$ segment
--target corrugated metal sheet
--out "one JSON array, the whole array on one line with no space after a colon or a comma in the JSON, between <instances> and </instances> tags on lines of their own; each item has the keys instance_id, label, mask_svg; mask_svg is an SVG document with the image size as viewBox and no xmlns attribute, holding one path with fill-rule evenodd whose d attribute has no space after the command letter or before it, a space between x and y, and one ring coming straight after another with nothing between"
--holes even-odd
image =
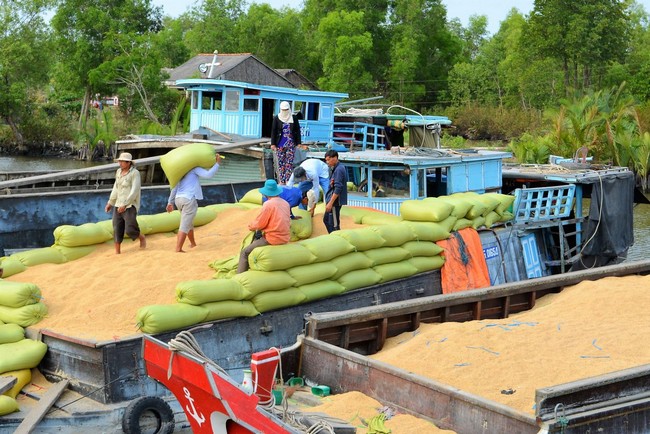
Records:
<instances>
[{"instance_id":1,"label":"corrugated metal sheet","mask_svg":"<svg viewBox=\"0 0 650 434\"><path fill-rule=\"evenodd\" d=\"M201 179L201 183L208 183L221 182L226 183L248 181L257 181L265 179L262 169L262 160L256 158L234 154L226 154L226 157L214 178L208 179Z\"/></svg>"}]
</instances>

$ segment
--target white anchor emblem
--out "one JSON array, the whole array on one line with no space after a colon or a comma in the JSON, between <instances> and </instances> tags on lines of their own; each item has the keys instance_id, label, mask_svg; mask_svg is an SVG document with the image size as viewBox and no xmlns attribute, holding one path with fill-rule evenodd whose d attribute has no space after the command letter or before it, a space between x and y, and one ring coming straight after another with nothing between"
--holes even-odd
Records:
<instances>
[{"instance_id":1,"label":"white anchor emblem","mask_svg":"<svg viewBox=\"0 0 650 434\"><path fill-rule=\"evenodd\" d=\"M183 389L185 396L189 401L189 405L185 407L186 410L189 415L194 418L200 427L205 421L205 417L201 414L198 413L194 406L194 399L191 397L190 392L187 388L183 387Z\"/></svg>"}]
</instances>

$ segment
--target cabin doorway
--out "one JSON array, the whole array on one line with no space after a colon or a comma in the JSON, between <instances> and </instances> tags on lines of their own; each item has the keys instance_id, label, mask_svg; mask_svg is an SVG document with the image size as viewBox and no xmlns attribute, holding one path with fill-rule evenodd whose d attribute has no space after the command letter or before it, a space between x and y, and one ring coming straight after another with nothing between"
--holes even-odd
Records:
<instances>
[{"instance_id":1,"label":"cabin doorway","mask_svg":"<svg viewBox=\"0 0 650 434\"><path fill-rule=\"evenodd\" d=\"M262 101L262 115L261 124L262 126L261 137L271 138L272 123L275 113L275 104L276 100L272 99L268 99L264 98Z\"/></svg>"}]
</instances>

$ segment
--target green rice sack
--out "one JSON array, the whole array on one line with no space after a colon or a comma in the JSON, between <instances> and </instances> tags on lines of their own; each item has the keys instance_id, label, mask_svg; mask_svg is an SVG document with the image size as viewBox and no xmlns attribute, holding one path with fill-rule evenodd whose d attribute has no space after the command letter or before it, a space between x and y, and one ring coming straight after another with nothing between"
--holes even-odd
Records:
<instances>
[{"instance_id":1,"label":"green rice sack","mask_svg":"<svg viewBox=\"0 0 650 434\"><path fill-rule=\"evenodd\" d=\"M485 218L485 226L488 228L492 227L495 223L500 222L501 216L496 211L492 211L486 215Z\"/></svg>"},{"instance_id":2,"label":"green rice sack","mask_svg":"<svg viewBox=\"0 0 650 434\"><path fill-rule=\"evenodd\" d=\"M216 153L212 145L205 143L191 143L171 150L164 155L160 157L160 164L169 182L171 188L175 187L182 177L195 167L211 168L216 162L215 157Z\"/></svg>"},{"instance_id":3,"label":"green rice sack","mask_svg":"<svg viewBox=\"0 0 650 434\"><path fill-rule=\"evenodd\" d=\"M379 233L369 228L360 228L358 229L346 229L333 232L329 235L341 237L345 239L354 246L356 251L364 251L382 247L386 243Z\"/></svg>"},{"instance_id":4,"label":"green rice sack","mask_svg":"<svg viewBox=\"0 0 650 434\"><path fill-rule=\"evenodd\" d=\"M497 193L485 193L483 196L496 199L499 203L494 210L501 215L505 212L512 207L516 196L507 194Z\"/></svg>"},{"instance_id":5,"label":"green rice sack","mask_svg":"<svg viewBox=\"0 0 650 434\"><path fill-rule=\"evenodd\" d=\"M408 260L418 271L416 272L420 273L428 271L440 269L444 264L445 260L443 256L437 255L438 256L424 257L414 257Z\"/></svg>"},{"instance_id":6,"label":"green rice sack","mask_svg":"<svg viewBox=\"0 0 650 434\"><path fill-rule=\"evenodd\" d=\"M6 395L0 395L0 416L6 415L20 410L17 402L14 398Z\"/></svg>"},{"instance_id":7,"label":"green rice sack","mask_svg":"<svg viewBox=\"0 0 650 434\"><path fill-rule=\"evenodd\" d=\"M337 280L342 276L352 271L371 268L373 264L371 259L362 252L353 252L331 260L331 263L336 266L337 272L332 277L332 279Z\"/></svg>"},{"instance_id":8,"label":"green rice sack","mask_svg":"<svg viewBox=\"0 0 650 434\"><path fill-rule=\"evenodd\" d=\"M47 315L47 306L40 302L16 308L0 306L0 320L6 323L11 323L20 325L22 327L27 327L36 324Z\"/></svg>"},{"instance_id":9,"label":"green rice sack","mask_svg":"<svg viewBox=\"0 0 650 434\"><path fill-rule=\"evenodd\" d=\"M112 220L110 219L108 220L103 220L95 224L102 229L110 235L109 241L113 239L113 229Z\"/></svg>"},{"instance_id":10,"label":"green rice sack","mask_svg":"<svg viewBox=\"0 0 650 434\"><path fill-rule=\"evenodd\" d=\"M247 300L238 301L234 300L229 300L225 301L220 301L207 303L201 306L208 310L208 314L205 321L214 321L228 318L247 317L252 317L261 314L257 310L252 302Z\"/></svg>"},{"instance_id":11,"label":"green rice sack","mask_svg":"<svg viewBox=\"0 0 650 434\"><path fill-rule=\"evenodd\" d=\"M176 304L158 305L151 305L145 306L139 309L136 315L137 326L142 332L154 334L188 327L205 321L208 314L208 310L201 306L195 306L184 303L174 303Z\"/></svg>"},{"instance_id":12,"label":"green rice sack","mask_svg":"<svg viewBox=\"0 0 650 434\"><path fill-rule=\"evenodd\" d=\"M354 251L354 246L344 238L330 235L328 234L300 241L299 243L307 248L316 258L314 262L323 262L328 261Z\"/></svg>"},{"instance_id":13,"label":"green rice sack","mask_svg":"<svg viewBox=\"0 0 650 434\"><path fill-rule=\"evenodd\" d=\"M41 290L38 286L32 283L20 282L16 282L5 280L0 280L0 306L3 306L13 308L17 308L39 302L42 298Z\"/></svg>"},{"instance_id":14,"label":"green rice sack","mask_svg":"<svg viewBox=\"0 0 650 434\"><path fill-rule=\"evenodd\" d=\"M343 206L341 209L341 216L351 217L356 224L361 224L363 217L373 212L366 208L360 208L352 206Z\"/></svg>"},{"instance_id":15,"label":"green rice sack","mask_svg":"<svg viewBox=\"0 0 650 434\"><path fill-rule=\"evenodd\" d=\"M449 238L450 234L449 231L438 223L416 222L405 222L405 224L408 224L412 229L415 234L415 240L424 241L438 241Z\"/></svg>"},{"instance_id":16,"label":"green rice sack","mask_svg":"<svg viewBox=\"0 0 650 434\"><path fill-rule=\"evenodd\" d=\"M400 246L409 241L416 239L416 236L411 225L407 223L397 223L393 224L389 224L378 226L373 226L368 228L378 233L385 241L383 247L395 247Z\"/></svg>"},{"instance_id":17,"label":"green rice sack","mask_svg":"<svg viewBox=\"0 0 650 434\"><path fill-rule=\"evenodd\" d=\"M514 219L514 215L513 213L508 211L504 211L500 219L501 222L505 222L510 221Z\"/></svg>"},{"instance_id":18,"label":"green rice sack","mask_svg":"<svg viewBox=\"0 0 650 434\"><path fill-rule=\"evenodd\" d=\"M469 211L473 205L469 201L465 200L461 197L447 196L442 196L438 198L438 199L447 203L454 207L450 215L459 218L464 218Z\"/></svg>"},{"instance_id":19,"label":"green rice sack","mask_svg":"<svg viewBox=\"0 0 650 434\"><path fill-rule=\"evenodd\" d=\"M400 247L384 247L376 249L370 250L363 252L372 262L373 266L390 263L394 263L399 262L411 257L410 252L407 250Z\"/></svg>"},{"instance_id":20,"label":"green rice sack","mask_svg":"<svg viewBox=\"0 0 650 434\"><path fill-rule=\"evenodd\" d=\"M479 199L480 194L473 192L465 192L461 193L455 193L449 197L456 198L460 198L472 204L472 206L468 212L466 213L465 218L470 219L470 220L483 215L487 210L488 208L485 203Z\"/></svg>"},{"instance_id":21,"label":"green rice sack","mask_svg":"<svg viewBox=\"0 0 650 434\"><path fill-rule=\"evenodd\" d=\"M405 200L400 206L400 214L404 220L427 222L437 222L448 218L453 210L453 205L436 198L427 198L422 200Z\"/></svg>"},{"instance_id":22,"label":"green rice sack","mask_svg":"<svg viewBox=\"0 0 650 434\"><path fill-rule=\"evenodd\" d=\"M214 204L208 205L203 208L205 208L212 211L216 213L216 215L217 215L222 212L231 209L243 209L238 205L240 204L232 203L222 203L220 204Z\"/></svg>"},{"instance_id":23,"label":"green rice sack","mask_svg":"<svg viewBox=\"0 0 650 434\"><path fill-rule=\"evenodd\" d=\"M285 270L296 266L309 264L315 261L316 257L304 245L297 243L292 243L283 245L268 245L255 248L251 253L248 259L250 270L267 271L274 271Z\"/></svg>"},{"instance_id":24,"label":"green rice sack","mask_svg":"<svg viewBox=\"0 0 650 434\"><path fill-rule=\"evenodd\" d=\"M283 290L263 292L254 296L251 300L257 310L261 313L277 309L294 306L302 303L306 300L306 296L297 288L291 288Z\"/></svg>"},{"instance_id":25,"label":"green rice sack","mask_svg":"<svg viewBox=\"0 0 650 434\"><path fill-rule=\"evenodd\" d=\"M213 209L206 207L199 207L196 215L194 219L193 224L196 228L207 224L213 221L217 216L217 211Z\"/></svg>"},{"instance_id":26,"label":"green rice sack","mask_svg":"<svg viewBox=\"0 0 650 434\"><path fill-rule=\"evenodd\" d=\"M302 218L298 219L291 220L290 229L290 241L295 242L301 240L308 239L312 234L313 228L313 224L312 220L311 215L308 211L294 208L293 212L295 216Z\"/></svg>"},{"instance_id":27,"label":"green rice sack","mask_svg":"<svg viewBox=\"0 0 650 434\"><path fill-rule=\"evenodd\" d=\"M360 288L374 285L380 282L382 278L373 268L357 270L349 272L337 279L340 284L348 291Z\"/></svg>"},{"instance_id":28,"label":"green rice sack","mask_svg":"<svg viewBox=\"0 0 650 434\"><path fill-rule=\"evenodd\" d=\"M44 356L47 350L47 345L39 341L28 339L24 339L19 341L0 345L0 374L11 371L34 368L38 365Z\"/></svg>"},{"instance_id":29,"label":"green rice sack","mask_svg":"<svg viewBox=\"0 0 650 434\"><path fill-rule=\"evenodd\" d=\"M295 286L301 286L312 283L331 278L337 271L336 266L330 262L323 262L290 268L286 271L296 280Z\"/></svg>"},{"instance_id":30,"label":"green rice sack","mask_svg":"<svg viewBox=\"0 0 650 434\"><path fill-rule=\"evenodd\" d=\"M19 273L25 271L27 267L20 261L18 259L9 257L2 257L0 261L1 266L3 269L3 277L9 277Z\"/></svg>"},{"instance_id":31,"label":"green rice sack","mask_svg":"<svg viewBox=\"0 0 650 434\"><path fill-rule=\"evenodd\" d=\"M249 298L266 291L271 291L287 289L295 285L295 279L285 271L278 271L266 272L254 270L249 270L235 275L231 279L240 283L243 288L250 294Z\"/></svg>"},{"instance_id":32,"label":"green rice sack","mask_svg":"<svg viewBox=\"0 0 650 434\"><path fill-rule=\"evenodd\" d=\"M66 262L75 260L85 256L91 253L96 249L96 245L87 246L69 247L62 246L58 245L51 246L58 250L63 255L66 260Z\"/></svg>"},{"instance_id":33,"label":"green rice sack","mask_svg":"<svg viewBox=\"0 0 650 434\"><path fill-rule=\"evenodd\" d=\"M249 204L262 205L262 199L263 201L262 195L259 191L259 189L252 189L254 190L249 190L239 201L239 203Z\"/></svg>"},{"instance_id":34,"label":"green rice sack","mask_svg":"<svg viewBox=\"0 0 650 434\"><path fill-rule=\"evenodd\" d=\"M399 262L378 265L372 268L381 276L380 283L387 282L415 275L419 270L407 260Z\"/></svg>"},{"instance_id":35,"label":"green rice sack","mask_svg":"<svg viewBox=\"0 0 650 434\"><path fill-rule=\"evenodd\" d=\"M185 303L193 305L202 305L206 303L216 302L230 300L244 300L250 295L242 286L238 281L230 279L211 279L209 280L194 280L179 282L176 286L176 300L180 303Z\"/></svg>"},{"instance_id":36,"label":"green rice sack","mask_svg":"<svg viewBox=\"0 0 650 434\"><path fill-rule=\"evenodd\" d=\"M467 228L472 227L473 223L473 221L469 219L465 218L459 218L454 225L453 230L454 231L458 231Z\"/></svg>"},{"instance_id":37,"label":"green rice sack","mask_svg":"<svg viewBox=\"0 0 650 434\"><path fill-rule=\"evenodd\" d=\"M180 213L177 209L169 213L165 212L151 215L138 215L137 217L138 223L143 233L146 231L145 235L159 233L166 233L175 231L179 228L180 222Z\"/></svg>"},{"instance_id":38,"label":"green rice sack","mask_svg":"<svg viewBox=\"0 0 650 434\"><path fill-rule=\"evenodd\" d=\"M403 217L383 212L370 212L361 217L361 224L366 225L384 225L396 223L403 221Z\"/></svg>"},{"instance_id":39,"label":"green rice sack","mask_svg":"<svg viewBox=\"0 0 650 434\"><path fill-rule=\"evenodd\" d=\"M442 247L438 246L435 242L425 241L412 241L400 246L406 250L410 253L411 257L426 256L434 256L439 255L443 251Z\"/></svg>"},{"instance_id":40,"label":"green rice sack","mask_svg":"<svg viewBox=\"0 0 650 434\"><path fill-rule=\"evenodd\" d=\"M112 231L108 232L102 224L92 223L86 223L78 226L66 225L59 226L53 231L55 242L55 244L67 247L85 246L103 243L113 238Z\"/></svg>"},{"instance_id":41,"label":"green rice sack","mask_svg":"<svg viewBox=\"0 0 650 434\"><path fill-rule=\"evenodd\" d=\"M2 324L0 327L0 344L16 342L25 338L25 334L24 329L20 326L16 324Z\"/></svg>"},{"instance_id":42,"label":"green rice sack","mask_svg":"<svg viewBox=\"0 0 650 434\"><path fill-rule=\"evenodd\" d=\"M337 295L345 291L345 289L339 282L332 280L324 280L305 285L299 286L298 289L304 294L306 298L305 302L313 301Z\"/></svg>"},{"instance_id":43,"label":"green rice sack","mask_svg":"<svg viewBox=\"0 0 650 434\"><path fill-rule=\"evenodd\" d=\"M29 267L47 263L60 264L65 263L66 259L60 251L52 247L44 247L20 252L12 254L10 257L18 260L26 266Z\"/></svg>"},{"instance_id":44,"label":"green rice sack","mask_svg":"<svg viewBox=\"0 0 650 434\"><path fill-rule=\"evenodd\" d=\"M472 227L477 230L482 227L485 226L485 217L481 216L472 219Z\"/></svg>"}]
</instances>

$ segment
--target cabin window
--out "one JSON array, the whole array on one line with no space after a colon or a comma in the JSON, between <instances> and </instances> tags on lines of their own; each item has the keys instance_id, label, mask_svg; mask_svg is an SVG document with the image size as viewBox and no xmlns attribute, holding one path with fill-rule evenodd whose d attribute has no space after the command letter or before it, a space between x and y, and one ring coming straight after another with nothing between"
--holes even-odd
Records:
<instances>
[{"instance_id":1,"label":"cabin window","mask_svg":"<svg viewBox=\"0 0 650 434\"><path fill-rule=\"evenodd\" d=\"M301 120L305 119L305 115L307 104L306 102L300 101L295 101L294 104L294 112L298 118L300 120Z\"/></svg>"},{"instance_id":2,"label":"cabin window","mask_svg":"<svg viewBox=\"0 0 650 434\"><path fill-rule=\"evenodd\" d=\"M319 120L319 115L320 103L311 102L307 105L307 109L306 118L308 120L312 120L316 121Z\"/></svg>"},{"instance_id":3,"label":"cabin window","mask_svg":"<svg viewBox=\"0 0 650 434\"><path fill-rule=\"evenodd\" d=\"M244 101L243 111L250 111L255 112L259 111L259 101L260 100L256 99L245 98Z\"/></svg>"},{"instance_id":4,"label":"cabin window","mask_svg":"<svg viewBox=\"0 0 650 434\"><path fill-rule=\"evenodd\" d=\"M409 175L408 168L404 170L375 170L372 172L373 186L373 197L389 197L410 198L410 190Z\"/></svg>"},{"instance_id":5,"label":"cabin window","mask_svg":"<svg viewBox=\"0 0 650 434\"><path fill-rule=\"evenodd\" d=\"M447 178L448 168L446 167L427 168L426 178L427 192L427 197L437 197L447 195Z\"/></svg>"},{"instance_id":6,"label":"cabin window","mask_svg":"<svg viewBox=\"0 0 650 434\"><path fill-rule=\"evenodd\" d=\"M239 111L240 90L226 90L226 111Z\"/></svg>"},{"instance_id":7,"label":"cabin window","mask_svg":"<svg viewBox=\"0 0 650 434\"><path fill-rule=\"evenodd\" d=\"M196 110L197 109L198 109L199 96L199 92L197 91L192 91L191 94L191 99L192 109Z\"/></svg>"},{"instance_id":8,"label":"cabin window","mask_svg":"<svg viewBox=\"0 0 650 434\"><path fill-rule=\"evenodd\" d=\"M221 106L222 92L216 92L202 91L201 108L204 110L221 110Z\"/></svg>"}]
</instances>

